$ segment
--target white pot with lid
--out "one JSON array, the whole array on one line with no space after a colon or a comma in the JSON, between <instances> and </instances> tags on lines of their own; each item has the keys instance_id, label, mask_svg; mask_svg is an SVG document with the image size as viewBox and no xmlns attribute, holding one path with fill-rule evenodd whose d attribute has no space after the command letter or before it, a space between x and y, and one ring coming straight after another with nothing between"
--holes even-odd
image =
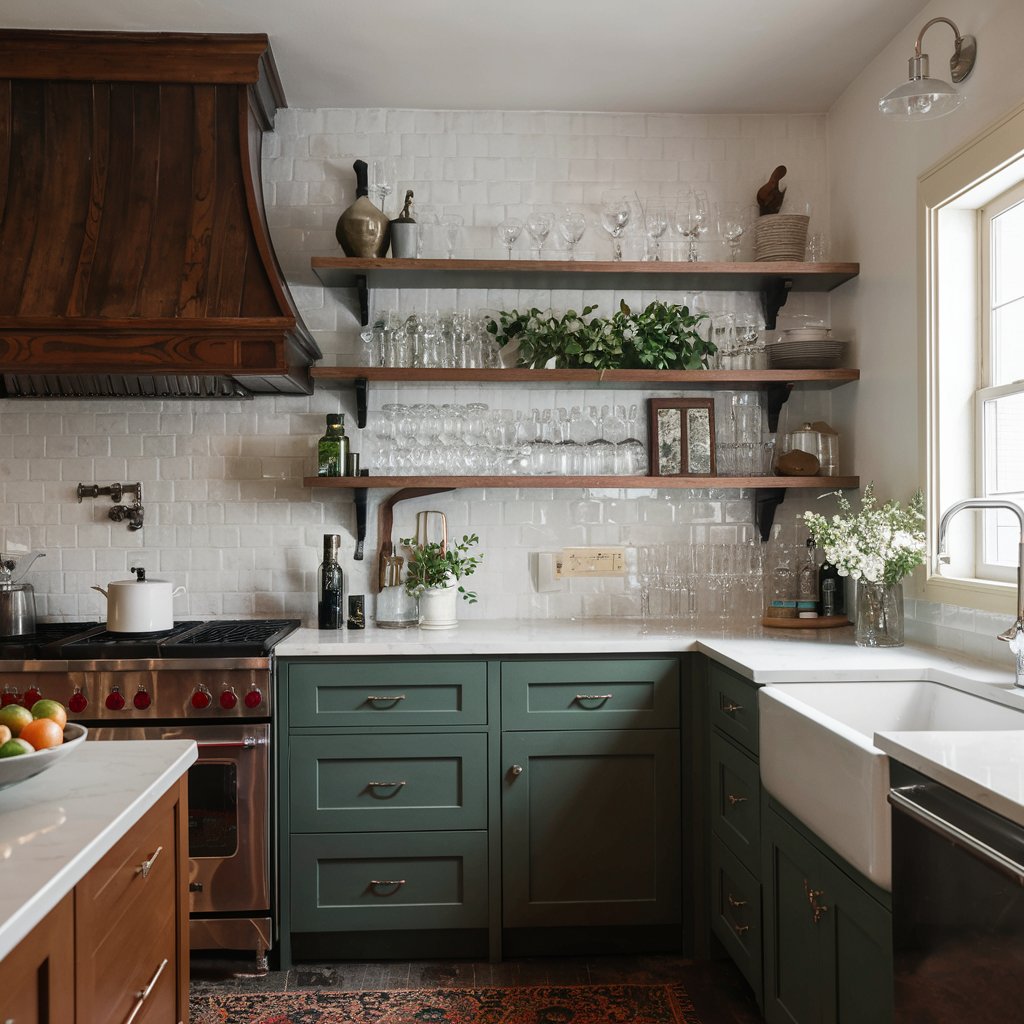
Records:
<instances>
[{"instance_id":1,"label":"white pot with lid","mask_svg":"<svg viewBox=\"0 0 1024 1024\"><path fill-rule=\"evenodd\" d=\"M170 581L147 578L145 567L133 567L129 570L136 574L136 578L129 580L111 581L106 589L95 585L91 588L107 597L107 629L112 632L135 633L147 633L170 630L174 626L173 607L173 597L186 592L183 586L173 587Z\"/></svg>"}]
</instances>

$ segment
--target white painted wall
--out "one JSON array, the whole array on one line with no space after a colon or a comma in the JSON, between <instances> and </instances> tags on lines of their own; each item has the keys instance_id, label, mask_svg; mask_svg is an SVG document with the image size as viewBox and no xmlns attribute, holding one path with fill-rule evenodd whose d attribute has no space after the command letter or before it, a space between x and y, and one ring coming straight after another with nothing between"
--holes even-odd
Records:
<instances>
[{"instance_id":1,"label":"white painted wall","mask_svg":"<svg viewBox=\"0 0 1024 1024\"><path fill-rule=\"evenodd\" d=\"M841 417L854 423L855 464L864 482L874 480L880 494L905 498L917 486L923 486L925 469L920 459L924 407L919 388L919 328L917 312L917 258L916 188L918 176L1024 101L1024 65L1020 50L1024 34L1024 4L1016 0L935 0L857 77L828 114L828 138L833 248L861 261L861 276L833 295L833 325L848 330L855 340L854 362L863 370L860 384L837 392L834 403ZM928 18L945 15L978 40L978 60L972 76L960 86L967 98L961 109L946 117L917 124L891 123L877 113L877 100L904 79L917 34ZM923 625L913 628L918 636L954 647L992 652L988 631L1003 618L920 601L909 608ZM953 38L951 30L940 23L927 31L922 49L930 54L932 72L947 78Z\"/></svg>"}]
</instances>

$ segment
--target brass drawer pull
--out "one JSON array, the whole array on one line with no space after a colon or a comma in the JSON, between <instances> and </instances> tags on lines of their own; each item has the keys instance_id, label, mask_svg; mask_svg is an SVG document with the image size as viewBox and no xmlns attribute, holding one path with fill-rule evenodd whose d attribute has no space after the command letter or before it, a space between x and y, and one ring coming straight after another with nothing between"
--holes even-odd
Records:
<instances>
[{"instance_id":1,"label":"brass drawer pull","mask_svg":"<svg viewBox=\"0 0 1024 1024\"><path fill-rule=\"evenodd\" d=\"M741 936L751 929L749 925L732 925L733 929L736 934Z\"/></svg>"},{"instance_id":2,"label":"brass drawer pull","mask_svg":"<svg viewBox=\"0 0 1024 1024\"><path fill-rule=\"evenodd\" d=\"M602 694L589 694L585 693L581 694L577 693L574 698L574 701L581 703L585 701L598 701L602 703L606 702L614 697L612 693Z\"/></svg>"},{"instance_id":3,"label":"brass drawer pull","mask_svg":"<svg viewBox=\"0 0 1024 1024\"><path fill-rule=\"evenodd\" d=\"M158 857L162 851L162 846L159 846L149 859L145 861L136 869L136 873L141 875L144 880L148 875Z\"/></svg>"},{"instance_id":4,"label":"brass drawer pull","mask_svg":"<svg viewBox=\"0 0 1024 1024\"><path fill-rule=\"evenodd\" d=\"M746 796L731 794L727 794L726 798L730 806L733 807L748 800Z\"/></svg>"},{"instance_id":5,"label":"brass drawer pull","mask_svg":"<svg viewBox=\"0 0 1024 1024\"><path fill-rule=\"evenodd\" d=\"M824 891L811 888L805 878L803 882L805 893L812 911L813 924L818 924L825 912L829 911L829 906L817 903L818 897L825 895Z\"/></svg>"},{"instance_id":6,"label":"brass drawer pull","mask_svg":"<svg viewBox=\"0 0 1024 1024\"><path fill-rule=\"evenodd\" d=\"M373 891L375 895L384 896L389 896L394 894L399 889L406 884L406 879L401 879L383 880L371 879L369 883L369 888ZM376 890L386 888L392 890L389 892L380 892Z\"/></svg>"},{"instance_id":7,"label":"brass drawer pull","mask_svg":"<svg viewBox=\"0 0 1024 1024\"><path fill-rule=\"evenodd\" d=\"M366 702L374 706L381 704L386 704L393 705L405 699L407 699L405 694L397 695L367 695Z\"/></svg>"},{"instance_id":8,"label":"brass drawer pull","mask_svg":"<svg viewBox=\"0 0 1024 1024\"><path fill-rule=\"evenodd\" d=\"M407 784L407 780L399 780L397 781L369 781L366 785L367 788L382 788L397 789L403 787Z\"/></svg>"},{"instance_id":9,"label":"brass drawer pull","mask_svg":"<svg viewBox=\"0 0 1024 1024\"><path fill-rule=\"evenodd\" d=\"M748 901L735 898L731 893L727 893L727 900L728 904L731 908L738 909L746 906Z\"/></svg>"},{"instance_id":10,"label":"brass drawer pull","mask_svg":"<svg viewBox=\"0 0 1024 1024\"><path fill-rule=\"evenodd\" d=\"M743 710L743 706L731 702L727 702L720 705L721 710L726 714L733 715L737 712Z\"/></svg>"},{"instance_id":11,"label":"brass drawer pull","mask_svg":"<svg viewBox=\"0 0 1024 1024\"><path fill-rule=\"evenodd\" d=\"M164 969L165 969L169 961L165 958L159 966L146 988L136 993L136 1000L133 1009L124 1024L131 1024L135 1020L142 1008L145 1001L151 993Z\"/></svg>"}]
</instances>

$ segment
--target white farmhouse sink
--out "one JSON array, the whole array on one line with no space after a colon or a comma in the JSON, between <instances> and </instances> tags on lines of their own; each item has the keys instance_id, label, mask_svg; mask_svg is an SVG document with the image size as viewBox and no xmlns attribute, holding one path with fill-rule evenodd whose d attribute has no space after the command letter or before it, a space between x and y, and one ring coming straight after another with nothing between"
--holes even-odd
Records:
<instances>
[{"instance_id":1,"label":"white farmhouse sink","mask_svg":"<svg viewBox=\"0 0 1024 1024\"><path fill-rule=\"evenodd\" d=\"M872 742L875 732L926 731L985 731L1024 730L1024 707L1020 710L942 684L926 681L887 682L775 683L759 691L760 766L762 782L767 791L857 869L882 888L891 889L890 813L885 799L889 788L888 758Z\"/></svg>"}]
</instances>

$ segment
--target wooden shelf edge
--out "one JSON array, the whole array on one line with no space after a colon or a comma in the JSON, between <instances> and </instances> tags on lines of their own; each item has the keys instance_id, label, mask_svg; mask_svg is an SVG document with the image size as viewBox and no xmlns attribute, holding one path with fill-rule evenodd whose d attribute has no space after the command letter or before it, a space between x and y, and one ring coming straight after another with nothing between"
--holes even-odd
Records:
<instances>
[{"instance_id":1,"label":"wooden shelf edge","mask_svg":"<svg viewBox=\"0 0 1024 1024\"><path fill-rule=\"evenodd\" d=\"M699 489L818 490L822 491L860 488L860 476L802 477L757 476L753 477L624 477L492 476L369 476L365 477L307 477L302 480L305 487L320 489L354 490L423 487L446 488L536 488L559 489L588 488L613 489Z\"/></svg>"}]
</instances>

